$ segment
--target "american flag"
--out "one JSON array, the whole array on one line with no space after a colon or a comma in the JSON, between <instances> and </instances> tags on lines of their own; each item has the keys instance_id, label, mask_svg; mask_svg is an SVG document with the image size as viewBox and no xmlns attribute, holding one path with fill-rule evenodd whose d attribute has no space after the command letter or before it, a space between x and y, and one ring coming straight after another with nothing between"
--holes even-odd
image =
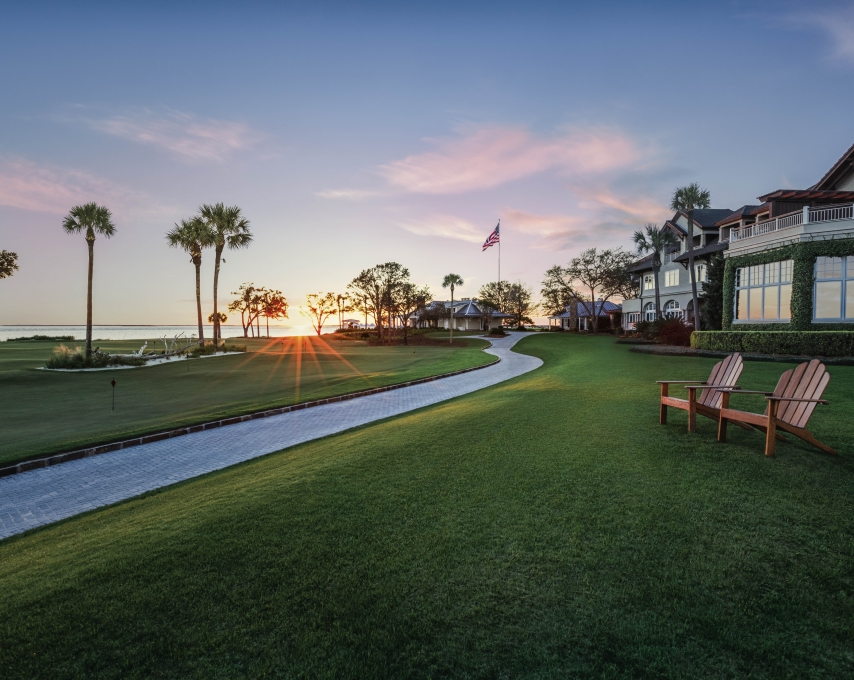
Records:
<instances>
[{"instance_id":1,"label":"american flag","mask_svg":"<svg viewBox=\"0 0 854 680\"><path fill-rule=\"evenodd\" d=\"M500 223L499 223L491 234L487 238L483 245L482 250L483 251L492 246L500 242L500 237L499 233Z\"/></svg>"}]
</instances>

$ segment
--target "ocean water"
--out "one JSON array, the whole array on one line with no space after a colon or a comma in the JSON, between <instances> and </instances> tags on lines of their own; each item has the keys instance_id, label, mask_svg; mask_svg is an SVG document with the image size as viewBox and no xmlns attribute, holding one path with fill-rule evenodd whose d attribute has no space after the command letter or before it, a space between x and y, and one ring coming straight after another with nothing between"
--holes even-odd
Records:
<instances>
[{"instance_id":1,"label":"ocean water","mask_svg":"<svg viewBox=\"0 0 854 680\"><path fill-rule=\"evenodd\" d=\"M185 338L198 335L198 327L194 325L93 325L93 340L148 340L159 339L166 335L170 338L183 332ZM1 325L0 330L0 342L13 338L37 335L56 336L64 336L73 335L76 341L85 341L86 327L81 325ZM310 325L271 325L269 329L270 337L280 337L315 334ZM242 328L238 325L222 325L222 339L243 337ZM334 331L338 324L328 324L323 327L324 333ZM212 326L204 326L205 339L212 337ZM262 322L261 329L262 336L266 335L266 327Z\"/></svg>"}]
</instances>

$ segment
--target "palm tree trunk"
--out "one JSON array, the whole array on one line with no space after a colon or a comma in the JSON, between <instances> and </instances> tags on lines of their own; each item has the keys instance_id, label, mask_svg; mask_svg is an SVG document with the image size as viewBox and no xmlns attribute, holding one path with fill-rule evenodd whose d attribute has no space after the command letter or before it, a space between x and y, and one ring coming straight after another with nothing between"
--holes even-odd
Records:
<instances>
[{"instance_id":1,"label":"palm tree trunk","mask_svg":"<svg viewBox=\"0 0 854 680\"><path fill-rule=\"evenodd\" d=\"M694 210L688 210L688 258L694 310L694 317L693 322L694 326L694 330L701 330L699 302L698 297L696 281L696 276L694 263L693 240L693 214Z\"/></svg>"},{"instance_id":2,"label":"palm tree trunk","mask_svg":"<svg viewBox=\"0 0 854 680\"><path fill-rule=\"evenodd\" d=\"M654 283L655 305L655 319L657 320L661 318L660 296L659 279L659 273L660 267L653 266L654 276Z\"/></svg>"},{"instance_id":3,"label":"palm tree trunk","mask_svg":"<svg viewBox=\"0 0 854 680\"><path fill-rule=\"evenodd\" d=\"M598 317L596 316L595 305L595 289L591 286L591 298L590 321L592 325L593 334L598 334Z\"/></svg>"},{"instance_id":4,"label":"palm tree trunk","mask_svg":"<svg viewBox=\"0 0 854 680\"><path fill-rule=\"evenodd\" d=\"M87 318L86 341L86 356L87 360L91 357L92 351L92 324L93 322L92 315L93 265L94 253L94 240L87 239L88 251L88 276L87 299Z\"/></svg>"},{"instance_id":5,"label":"palm tree trunk","mask_svg":"<svg viewBox=\"0 0 854 680\"><path fill-rule=\"evenodd\" d=\"M195 262L195 269L196 296L197 300L197 314L199 337L199 345L204 347L204 339L203 320L201 303L200 274L200 268L201 262Z\"/></svg>"},{"instance_id":6,"label":"palm tree trunk","mask_svg":"<svg viewBox=\"0 0 854 680\"><path fill-rule=\"evenodd\" d=\"M217 245L215 249L215 264L213 284L213 329L215 352L221 336L219 314L218 316L217 300L218 278L220 269L221 257L225 243L221 245ZM244 330L244 337L246 336Z\"/></svg>"},{"instance_id":7,"label":"palm tree trunk","mask_svg":"<svg viewBox=\"0 0 854 680\"><path fill-rule=\"evenodd\" d=\"M455 287L451 286L451 293L450 328L450 338L449 343L452 344L453 340L453 333L454 311L454 288Z\"/></svg>"},{"instance_id":8,"label":"palm tree trunk","mask_svg":"<svg viewBox=\"0 0 854 680\"><path fill-rule=\"evenodd\" d=\"M268 339L270 337L269 332L269 315L268 317L265 313L266 329L266 333Z\"/></svg>"}]
</instances>

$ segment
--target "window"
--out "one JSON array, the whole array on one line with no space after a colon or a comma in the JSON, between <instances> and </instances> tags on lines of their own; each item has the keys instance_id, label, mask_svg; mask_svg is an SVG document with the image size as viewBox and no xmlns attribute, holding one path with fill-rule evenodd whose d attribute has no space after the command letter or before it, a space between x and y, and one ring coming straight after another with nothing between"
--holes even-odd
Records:
<instances>
[{"instance_id":1,"label":"window","mask_svg":"<svg viewBox=\"0 0 854 680\"><path fill-rule=\"evenodd\" d=\"M679 273L678 269L672 269L665 272L665 286L668 287L677 286L679 283Z\"/></svg>"},{"instance_id":2,"label":"window","mask_svg":"<svg viewBox=\"0 0 854 680\"><path fill-rule=\"evenodd\" d=\"M655 288L654 277L653 275L644 275L644 281L643 290L652 290Z\"/></svg>"},{"instance_id":3,"label":"window","mask_svg":"<svg viewBox=\"0 0 854 680\"><path fill-rule=\"evenodd\" d=\"M736 269L736 312L735 316L737 321L789 321L791 317L792 271L793 260L763 264Z\"/></svg>"},{"instance_id":4,"label":"window","mask_svg":"<svg viewBox=\"0 0 854 680\"><path fill-rule=\"evenodd\" d=\"M641 312L632 312L624 314L625 325L624 323L625 328L634 329L636 325L641 319Z\"/></svg>"},{"instance_id":5,"label":"window","mask_svg":"<svg viewBox=\"0 0 854 680\"><path fill-rule=\"evenodd\" d=\"M817 257L815 267L815 283L813 319L817 321L831 321L854 320L854 257Z\"/></svg>"},{"instance_id":6,"label":"window","mask_svg":"<svg viewBox=\"0 0 854 680\"><path fill-rule=\"evenodd\" d=\"M678 302L674 300L671 300L666 303L664 307L664 318L679 318L681 319L683 315Z\"/></svg>"},{"instance_id":7,"label":"window","mask_svg":"<svg viewBox=\"0 0 854 680\"><path fill-rule=\"evenodd\" d=\"M695 272L696 280L698 283L707 281L707 264L696 264L695 267Z\"/></svg>"},{"instance_id":8,"label":"window","mask_svg":"<svg viewBox=\"0 0 854 680\"><path fill-rule=\"evenodd\" d=\"M656 317L655 307L654 303L650 302L645 305L644 310L644 317L646 321L654 321Z\"/></svg>"}]
</instances>

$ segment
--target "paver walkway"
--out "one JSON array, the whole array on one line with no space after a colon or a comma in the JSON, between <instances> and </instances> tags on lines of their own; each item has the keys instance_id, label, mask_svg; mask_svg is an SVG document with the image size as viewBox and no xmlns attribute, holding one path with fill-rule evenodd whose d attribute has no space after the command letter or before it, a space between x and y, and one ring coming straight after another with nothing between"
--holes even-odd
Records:
<instances>
[{"instance_id":1,"label":"paver walkway","mask_svg":"<svg viewBox=\"0 0 854 680\"><path fill-rule=\"evenodd\" d=\"M510 348L527 334L513 332L509 337L492 340L493 346L485 351L501 357L501 362L483 369L423 384L200 432L0 478L0 539L150 491L295 445L443 401L488 387L538 368L543 363L540 359L513 352Z\"/></svg>"}]
</instances>

